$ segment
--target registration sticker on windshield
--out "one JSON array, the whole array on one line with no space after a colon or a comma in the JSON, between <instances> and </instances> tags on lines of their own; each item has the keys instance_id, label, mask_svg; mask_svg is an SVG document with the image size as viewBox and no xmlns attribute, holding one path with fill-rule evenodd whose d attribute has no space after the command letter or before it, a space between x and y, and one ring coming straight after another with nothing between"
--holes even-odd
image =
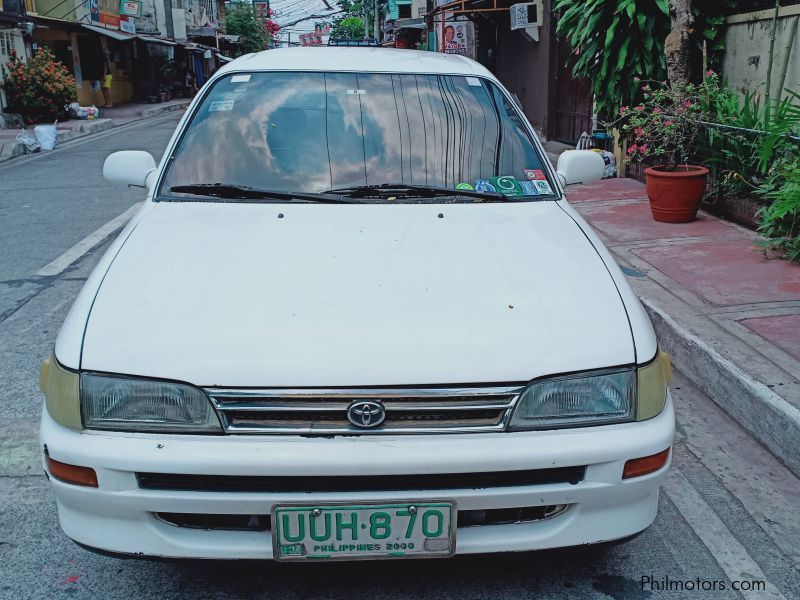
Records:
<instances>
[{"instance_id":1,"label":"registration sticker on windshield","mask_svg":"<svg viewBox=\"0 0 800 600\"><path fill-rule=\"evenodd\" d=\"M540 195L550 195L553 193L550 185L548 181L537 180L533 182L538 190Z\"/></svg>"},{"instance_id":2,"label":"registration sticker on windshield","mask_svg":"<svg viewBox=\"0 0 800 600\"><path fill-rule=\"evenodd\" d=\"M481 85L480 79L475 77L466 77L466 81L468 85L473 86L480 87Z\"/></svg>"},{"instance_id":3,"label":"registration sticker on windshield","mask_svg":"<svg viewBox=\"0 0 800 600\"><path fill-rule=\"evenodd\" d=\"M535 169L525 169L523 172L529 180L546 180L545 174L543 170Z\"/></svg>"},{"instance_id":4,"label":"registration sticker on windshield","mask_svg":"<svg viewBox=\"0 0 800 600\"><path fill-rule=\"evenodd\" d=\"M482 192L495 192L496 190L494 186L488 179L476 179L475 181L474 190Z\"/></svg>"},{"instance_id":5,"label":"registration sticker on windshield","mask_svg":"<svg viewBox=\"0 0 800 600\"><path fill-rule=\"evenodd\" d=\"M231 83L249 82L251 78L251 74L240 74L238 75L233 75L231 79Z\"/></svg>"},{"instance_id":6,"label":"registration sticker on windshield","mask_svg":"<svg viewBox=\"0 0 800 600\"><path fill-rule=\"evenodd\" d=\"M526 180L517 180L517 182L522 189L524 196L536 196L540 195L540 193L536 186L534 181Z\"/></svg>"},{"instance_id":7,"label":"registration sticker on windshield","mask_svg":"<svg viewBox=\"0 0 800 600\"><path fill-rule=\"evenodd\" d=\"M494 187L503 194L509 196L519 196L523 195L522 189L515 178L511 176L501 176L499 177L492 177L491 180Z\"/></svg>"},{"instance_id":8,"label":"registration sticker on windshield","mask_svg":"<svg viewBox=\"0 0 800 600\"><path fill-rule=\"evenodd\" d=\"M347 92L348 95L364 95L366 94L366 90L362 89L348 89Z\"/></svg>"},{"instance_id":9,"label":"registration sticker on windshield","mask_svg":"<svg viewBox=\"0 0 800 600\"><path fill-rule=\"evenodd\" d=\"M235 100L233 99L228 99L224 100L216 101L211 102L209 108L209 112L222 111L230 111L234 108Z\"/></svg>"}]
</instances>

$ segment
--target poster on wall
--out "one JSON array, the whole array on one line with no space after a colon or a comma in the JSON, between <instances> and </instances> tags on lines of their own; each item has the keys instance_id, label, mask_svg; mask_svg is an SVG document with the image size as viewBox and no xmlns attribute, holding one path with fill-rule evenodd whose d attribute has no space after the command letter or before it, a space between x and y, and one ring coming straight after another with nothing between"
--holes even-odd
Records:
<instances>
[{"instance_id":1,"label":"poster on wall","mask_svg":"<svg viewBox=\"0 0 800 600\"><path fill-rule=\"evenodd\" d=\"M135 34L136 32L135 22L133 17L121 16L119 26L121 31L132 34Z\"/></svg>"},{"instance_id":2,"label":"poster on wall","mask_svg":"<svg viewBox=\"0 0 800 600\"><path fill-rule=\"evenodd\" d=\"M474 59L474 24L470 21L453 21L444 23L444 29L443 33L444 37L443 44L441 39L438 40L438 48L445 53L450 54L455 54L468 57ZM441 36L441 28L436 32Z\"/></svg>"},{"instance_id":3,"label":"poster on wall","mask_svg":"<svg viewBox=\"0 0 800 600\"><path fill-rule=\"evenodd\" d=\"M120 15L124 16L137 17L141 17L141 10L142 4L137 0L127 1L129 0L121 0L120 5Z\"/></svg>"},{"instance_id":4,"label":"poster on wall","mask_svg":"<svg viewBox=\"0 0 800 600\"><path fill-rule=\"evenodd\" d=\"M99 22L119 29L120 17L119 11L120 9L120 5L119 0L97 0L99 12Z\"/></svg>"}]
</instances>

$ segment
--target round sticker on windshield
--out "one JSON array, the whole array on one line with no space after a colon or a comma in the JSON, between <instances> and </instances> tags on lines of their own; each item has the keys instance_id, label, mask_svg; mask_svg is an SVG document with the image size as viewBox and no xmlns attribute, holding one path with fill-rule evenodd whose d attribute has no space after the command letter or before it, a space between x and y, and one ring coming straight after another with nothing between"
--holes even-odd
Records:
<instances>
[{"instance_id":1,"label":"round sticker on windshield","mask_svg":"<svg viewBox=\"0 0 800 600\"><path fill-rule=\"evenodd\" d=\"M463 183L458 183L455 187L455 189L460 190L473 190L475 189L471 184L462 182Z\"/></svg>"},{"instance_id":2,"label":"round sticker on windshield","mask_svg":"<svg viewBox=\"0 0 800 600\"><path fill-rule=\"evenodd\" d=\"M522 189L515 178L511 176L501 176L491 178L492 183L496 189L505 195L510 196L519 196L523 195Z\"/></svg>"},{"instance_id":3,"label":"round sticker on windshield","mask_svg":"<svg viewBox=\"0 0 800 600\"><path fill-rule=\"evenodd\" d=\"M476 179L474 188L476 191L487 192L496 192L496 189L488 179Z\"/></svg>"}]
</instances>

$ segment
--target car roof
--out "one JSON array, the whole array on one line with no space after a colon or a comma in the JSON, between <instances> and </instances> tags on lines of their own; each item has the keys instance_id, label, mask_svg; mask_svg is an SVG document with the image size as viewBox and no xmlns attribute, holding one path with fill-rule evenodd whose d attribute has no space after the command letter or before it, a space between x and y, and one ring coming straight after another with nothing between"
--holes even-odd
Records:
<instances>
[{"instance_id":1,"label":"car roof","mask_svg":"<svg viewBox=\"0 0 800 600\"><path fill-rule=\"evenodd\" d=\"M411 73L469 75L495 78L489 71L477 62L462 56L433 52L386 48L356 47L338 47L323 46L313 47L278 48L242 56L223 66L218 73L224 73L242 71L315 71Z\"/></svg>"}]
</instances>

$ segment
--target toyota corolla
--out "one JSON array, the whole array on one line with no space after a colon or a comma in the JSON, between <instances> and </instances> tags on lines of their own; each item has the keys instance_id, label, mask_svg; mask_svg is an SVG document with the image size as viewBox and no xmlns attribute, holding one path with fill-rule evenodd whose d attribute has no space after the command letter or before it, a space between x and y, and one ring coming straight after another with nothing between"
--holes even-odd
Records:
<instances>
[{"instance_id":1,"label":"toyota corolla","mask_svg":"<svg viewBox=\"0 0 800 600\"><path fill-rule=\"evenodd\" d=\"M568 184L600 178L603 160L590 151L567 152L555 170L515 100L489 71L469 59L433 53L361 48L277 49L236 59L212 76L182 118L158 166L147 152L127 151L109 155L103 168L107 180L146 188L147 199L101 260L74 303L40 376L45 402L41 426L43 459L65 534L87 548L124 555L197 558L243 558L293 561L424 557L551 548L623 540L649 527L657 513L659 489L669 465L674 426L667 355L660 351L650 322L608 251L564 198Z\"/></svg>"}]
</instances>

